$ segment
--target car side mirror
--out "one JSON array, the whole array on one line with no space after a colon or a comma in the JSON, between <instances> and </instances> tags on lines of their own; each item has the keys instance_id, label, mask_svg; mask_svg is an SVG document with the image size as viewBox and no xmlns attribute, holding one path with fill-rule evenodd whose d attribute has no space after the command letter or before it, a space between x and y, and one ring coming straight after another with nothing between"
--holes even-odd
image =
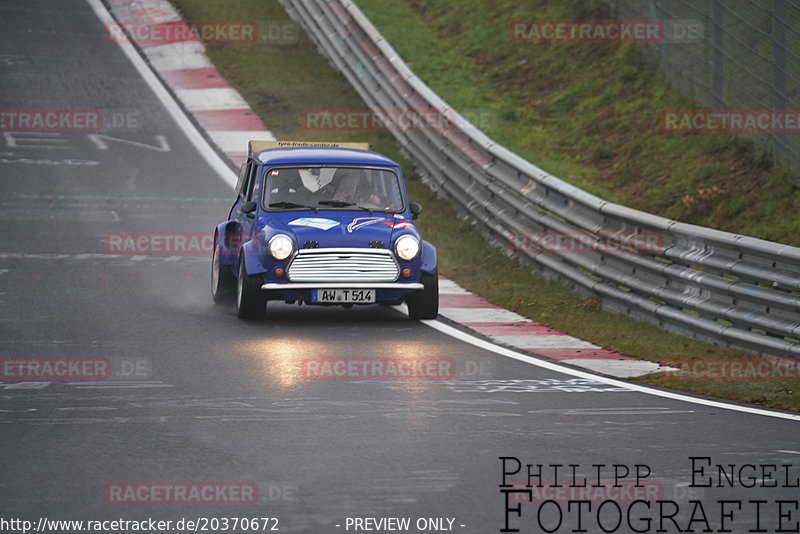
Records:
<instances>
[{"instance_id":1,"label":"car side mirror","mask_svg":"<svg viewBox=\"0 0 800 534\"><path fill-rule=\"evenodd\" d=\"M411 202L409 205L410 210L412 217L412 219L416 219L421 213L423 209L421 205L420 204L415 202Z\"/></svg>"},{"instance_id":2,"label":"car side mirror","mask_svg":"<svg viewBox=\"0 0 800 534\"><path fill-rule=\"evenodd\" d=\"M254 213L257 207L257 202L252 200L243 203L241 207L241 212L246 214L248 217L252 218L255 216Z\"/></svg>"}]
</instances>

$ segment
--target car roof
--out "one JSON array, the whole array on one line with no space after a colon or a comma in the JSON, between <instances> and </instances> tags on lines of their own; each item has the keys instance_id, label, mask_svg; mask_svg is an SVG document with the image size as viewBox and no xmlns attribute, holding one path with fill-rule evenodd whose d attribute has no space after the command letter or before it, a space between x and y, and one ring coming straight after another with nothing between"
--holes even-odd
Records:
<instances>
[{"instance_id":1,"label":"car roof","mask_svg":"<svg viewBox=\"0 0 800 534\"><path fill-rule=\"evenodd\" d=\"M342 148L298 147L296 148L280 148L263 150L252 155L259 162L269 165L346 165L392 167L398 167L397 163L383 155L372 151Z\"/></svg>"}]
</instances>

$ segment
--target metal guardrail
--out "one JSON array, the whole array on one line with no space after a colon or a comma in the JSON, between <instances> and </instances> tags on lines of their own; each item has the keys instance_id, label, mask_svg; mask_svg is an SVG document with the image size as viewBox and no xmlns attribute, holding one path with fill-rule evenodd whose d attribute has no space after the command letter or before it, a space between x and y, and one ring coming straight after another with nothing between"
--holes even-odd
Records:
<instances>
[{"instance_id":1,"label":"metal guardrail","mask_svg":"<svg viewBox=\"0 0 800 534\"><path fill-rule=\"evenodd\" d=\"M567 281L576 290L599 297L605 307L698 339L773 355L800 356L800 248L673 221L602 200L550 174L494 142L455 111L419 79L352 0L281 0L291 17L300 23L325 57L339 70L373 110L415 110L421 114L437 112L452 118L451 128L392 128L392 132L427 184L451 201L491 242L506 247L521 237L532 246L519 247L517 251L525 264L535 271ZM555 234L582 240L592 250L587 253L541 253L548 236ZM642 254L641 236L660 235L656 253ZM616 236L626 244L622 250L608 251L609 236Z\"/></svg>"}]
</instances>

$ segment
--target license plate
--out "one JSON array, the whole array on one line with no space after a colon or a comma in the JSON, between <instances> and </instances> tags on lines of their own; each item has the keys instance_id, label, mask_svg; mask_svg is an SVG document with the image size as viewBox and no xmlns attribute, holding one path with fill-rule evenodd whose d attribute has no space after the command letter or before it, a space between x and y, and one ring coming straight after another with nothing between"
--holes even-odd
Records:
<instances>
[{"instance_id":1,"label":"license plate","mask_svg":"<svg viewBox=\"0 0 800 534\"><path fill-rule=\"evenodd\" d=\"M375 289L317 289L312 291L312 302L323 303L375 303Z\"/></svg>"}]
</instances>

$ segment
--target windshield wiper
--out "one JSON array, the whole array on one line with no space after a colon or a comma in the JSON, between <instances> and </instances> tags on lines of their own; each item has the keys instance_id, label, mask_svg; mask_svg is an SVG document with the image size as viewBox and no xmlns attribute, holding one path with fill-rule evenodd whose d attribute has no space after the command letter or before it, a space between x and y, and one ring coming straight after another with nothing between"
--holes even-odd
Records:
<instances>
[{"instance_id":1,"label":"windshield wiper","mask_svg":"<svg viewBox=\"0 0 800 534\"><path fill-rule=\"evenodd\" d=\"M319 210L319 208L315 206L311 206L285 201L281 201L279 202L275 202L268 205L269 207L282 208L299 208L314 209L317 213Z\"/></svg>"},{"instance_id":2,"label":"windshield wiper","mask_svg":"<svg viewBox=\"0 0 800 534\"><path fill-rule=\"evenodd\" d=\"M335 207L341 208L346 207L354 207L358 209L368 211L372 213L376 210L374 208L358 205L354 203L344 201L334 200L326 200L324 201L319 201L318 203L319 205Z\"/></svg>"},{"instance_id":3,"label":"windshield wiper","mask_svg":"<svg viewBox=\"0 0 800 534\"><path fill-rule=\"evenodd\" d=\"M347 207L354 206L357 204L349 202L337 200L325 200L317 202L319 205L337 207Z\"/></svg>"}]
</instances>

